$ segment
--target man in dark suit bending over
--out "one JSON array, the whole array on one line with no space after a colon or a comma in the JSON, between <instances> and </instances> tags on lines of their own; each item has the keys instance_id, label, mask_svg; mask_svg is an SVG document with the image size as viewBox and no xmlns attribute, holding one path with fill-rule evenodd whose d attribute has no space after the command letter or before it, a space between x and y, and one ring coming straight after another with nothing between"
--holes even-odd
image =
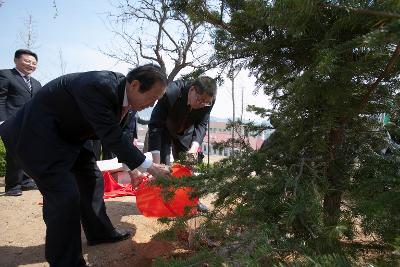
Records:
<instances>
[{"instance_id":1,"label":"man in dark suit bending over","mask_svg":"<svg viewBox=\"0 0 400 267\"><path fill-rule=\"evenodd\" d=\"M30 75L36 70L38 58L36 54L31 51L23 49L20 49L15 52L14 60L15 68L11 69L6 69L0 70L0 122L4 121L13 115L27 102L36 94L41 87L40 83ZM18 196L22 195L22 190L27 190L36 189L36 186L33 180L25 175L14 158L11 156L11 152L6 150L6 157L5 194L9 196Z\"/></svg>"},{"instance_id":2,"label":"man in dark suit bending over","mask_svg":"<svg viewBox=\"0 0 400 267\"><path fill-rule=\"evenodd\" d=\"M130 71L127 76L109 71L98 71L69 74L58 78L46 84L38 94L18 112L16 116L8 120L0 126L0 132L7 148L13 148L22 167L36 182L44 198L43 205L43 216L47 227L45 248L47 261L53 266L87 266L82 256L80 228L80 218L89 245L117 241L128 238L131 233L113 228L105 212L101 179L97 179L98 170L93 152L87 148L85 141L98 138L118 157L119 161L125 164L132 170L137 169L142 172L147 172L155 176L169 176L169 170L166 166L155 163L148 159L123 136L121 123L129 108L138 111L150 106L165 93L166 77L159 67L152 65L144 65Z\"/></svg>"},{"instance_id":3,"label":"man in dark suit bending over","mask_svg":"<svg viewBox=\"0 0 400 267\"><path fill-rule=\"evenodd\" d=\"M187 82L180 80L170 83L167 88L165 95L158 102L152 112L149 127L149 150L152 154L154 162L169 164L170 160L171 146L174 159L179 159L179 153L188 153L197 156L198 149L204 138L211 111L214 104L217 91L216 81L204 75L192 82Z\"/></svg>"}]
</instances>

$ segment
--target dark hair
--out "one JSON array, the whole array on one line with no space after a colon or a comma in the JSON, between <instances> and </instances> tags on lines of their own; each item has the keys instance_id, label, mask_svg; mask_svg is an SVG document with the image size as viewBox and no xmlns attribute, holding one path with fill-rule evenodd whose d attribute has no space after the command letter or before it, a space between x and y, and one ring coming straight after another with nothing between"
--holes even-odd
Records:
<instances>
[{"instance_id":1,"label":"dark hair","mask_svg":"<svg viewBox=\"0 0 400 267\"><path fill-rule=\"evenodd\" d=\"M207 76L202 76L193 81L194 82L190 85L193 86L194 86L197 93L201 95L201 94L205 93L211 97L215 97L213 98L215 99L217 92L217 85L215 80Z\"/></svg>"},{"instance_id":2,"label":"dark hair","mask_svg":"<svg viewBox=\"0 0 400 267\"><path fill-rule=\"evenodd\" d=\"M14 59L15 58L20 58L22 55L27 54L33 56L36 60L37 62L38 60L38 58L37 54L29 50L25 49L19 49L15 51Z\"/></svg>"},{"instance_id":3,"label":"dark hair","mask_svg":"<svg viewBox=\"0 0 400 267\"><path fill-rule=\"evenodd\" d=\"M158 81L160 81L166 85L167 85L167 79L166 75L159 65L151 64L145 64L147 65L140 66L129 71L129 72L126 77L127 81L130 83L135 80L139 80L140 84L139 92L143 93L147 91Z\"/></svg>"}]
</instances>

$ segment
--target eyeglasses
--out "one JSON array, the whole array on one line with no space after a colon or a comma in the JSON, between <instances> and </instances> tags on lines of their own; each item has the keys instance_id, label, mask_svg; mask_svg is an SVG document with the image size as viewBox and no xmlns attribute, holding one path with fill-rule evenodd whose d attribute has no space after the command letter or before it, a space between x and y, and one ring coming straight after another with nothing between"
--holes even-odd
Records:
<instances>
[{"instance_id":1,"label":"eyeglasses","mask_svg":"<svg viewBox=\"0 0 400 267\"><path fill-rule=\"evenodd\" d=\"M205 98L210 98L207 94L202 94L204 95L199 94L196 89L194 89L195 95L195 102L200 105L204 107L208 107L212 105L212 97L211 98L211 100L207 99L206 100L203 96L207 97Z\"/></svg>"}]
</instances>

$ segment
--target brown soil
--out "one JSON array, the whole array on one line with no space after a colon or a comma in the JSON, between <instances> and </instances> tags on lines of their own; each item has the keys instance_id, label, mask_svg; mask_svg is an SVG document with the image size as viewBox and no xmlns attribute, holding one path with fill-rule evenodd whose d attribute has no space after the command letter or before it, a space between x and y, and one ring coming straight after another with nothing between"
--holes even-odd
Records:
<instances>
[{"instance_id":1,"label":"brown soil","mask_svg":"<svg viewBox=\"0 0 400 267\"><path fill-rule=\"evenodd\" d=\"M128 266L150 266L156 257L163 257L184 252L182 245L176 242L166 241L152 240L152 236L166 227L157 222L155 218L146 218L139 213L135 205L135 197L120 197L118 198L106 200L107 212L115 227L132 229L133 233L131 238L121 242L88 247L86 243L85 236L82 231L82 239L83 251L86 261L93 266L121 267ZM22 196L16 197L4 196L4 178L0 178L0 266L48 266L45 260L44 253L45 225L42 219L42 207L39 203L43 200L39 191L24 191Z\"/></svg>"}]
</instances>

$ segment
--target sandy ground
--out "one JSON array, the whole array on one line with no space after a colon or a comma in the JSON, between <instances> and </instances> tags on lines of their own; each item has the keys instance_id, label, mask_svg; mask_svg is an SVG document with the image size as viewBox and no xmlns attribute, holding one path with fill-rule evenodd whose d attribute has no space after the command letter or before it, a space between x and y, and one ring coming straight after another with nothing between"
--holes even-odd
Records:
<instances>
[{"instance_id":1,"label":"sandy ground","mask_svg":"<svg viewBox=\"0 0 400 267\"><path fill-rule=\"evenodd\" d=\"M152 240L152 236L165 227L159 224L156 219L148 218L140 215L135 205L135 197L121 197L113 199L106 200L107 212L115 227L127 228L132 229L133 234L130 239L112 244L106 244L88 247L83 232L82 233L83 252L86 260L93 266L123 267L126 266L151 266L154 258L171 255L182 251L177 243L156 240ZM42 206L38 203L42 201L41 195L38 190L32 191L24 191L22 196L16 197L4 196L4 178L0 178L0 267L17 266L49 266L45 261L44 254L45 227L42 217Z\"/></svg>"}]
</instances>

